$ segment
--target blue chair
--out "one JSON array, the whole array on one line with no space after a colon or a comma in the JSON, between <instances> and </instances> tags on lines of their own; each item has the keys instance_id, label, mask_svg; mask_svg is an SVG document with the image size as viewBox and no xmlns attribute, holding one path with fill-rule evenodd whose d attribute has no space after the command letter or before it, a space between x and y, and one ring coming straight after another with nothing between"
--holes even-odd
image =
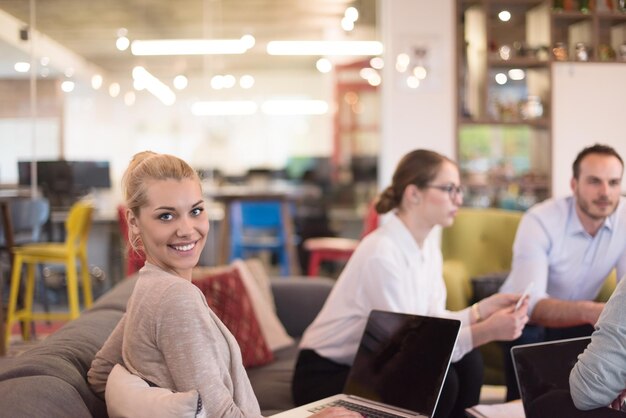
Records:
<instances>
[{"instance_id":1,"label":"blue chair","mask_svg":"<svg viewBox=\"0 0 626 418\"><path fill-rule=\"evenodd\" d=\"M278 200L235 200L230 205L230 260L238 258L244 258L263 251L268 251L277 256L280 266L281 275L286 276L290 274L291 257L289 247L290 243L288 228L286 224L290 218L287 205Z\"/></svg>"}]
</instances>

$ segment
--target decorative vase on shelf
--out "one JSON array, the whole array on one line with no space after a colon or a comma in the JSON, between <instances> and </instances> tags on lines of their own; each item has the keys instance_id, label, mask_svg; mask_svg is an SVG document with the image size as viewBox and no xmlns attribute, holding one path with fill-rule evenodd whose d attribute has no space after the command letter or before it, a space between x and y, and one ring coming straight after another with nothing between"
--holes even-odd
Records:
<instances>
[{"instance_id":1,"label":"decorative vase on shelf","mask_svg":"<svg viewBox=\"0 0 626 418\"><path fill-rule=\"evenodd\" d=\"M568 53L564 43L562 42L557 42L554 46L552 51L553 53L554 59L558 61L566 61L568 58Z\"/></svg>"},{"instance_id":2,"label":"decorative vase on shelf","mask_svg":"<svg viewBox=\"0 0 626 418\"><path fill-rule=\"evenodd\" d=\"M576 9L576 6L574 0L563 0L563 10L568 11L572 11Z\"/></svg>"},{"instance_id":3,"label":"decorative vase on shelf","mask_svg":"<svg viewBox=\"0 0 626 418\"><path fill-rule=\"evenodd\" d=\"M576 45L575 54L576 60L579 61L588 61L589 59L589 49L584 43L580 42L579 41Z\"/></svg>"}]
</instances>

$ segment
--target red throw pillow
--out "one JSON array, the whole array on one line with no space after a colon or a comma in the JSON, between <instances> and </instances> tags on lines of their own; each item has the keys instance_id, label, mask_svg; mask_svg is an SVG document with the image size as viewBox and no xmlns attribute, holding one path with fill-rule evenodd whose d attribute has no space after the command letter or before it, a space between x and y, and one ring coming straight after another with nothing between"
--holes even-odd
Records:
<instances>
[{"instance_id":1,"label":"red throw pillow","mask_svg":"<svg viewBox=\"0 0 626 418\"><path fill-rule=\"evenodd\" d=\"M206 299L209 306L234 336L238 343L241 351L244 367L253 367L267 364L273 360L273 355L265 341L258 322L253 310L252 304L236 268L224 270L193 280L194 284L200 288Z\"/></svg>"}]
</instances>

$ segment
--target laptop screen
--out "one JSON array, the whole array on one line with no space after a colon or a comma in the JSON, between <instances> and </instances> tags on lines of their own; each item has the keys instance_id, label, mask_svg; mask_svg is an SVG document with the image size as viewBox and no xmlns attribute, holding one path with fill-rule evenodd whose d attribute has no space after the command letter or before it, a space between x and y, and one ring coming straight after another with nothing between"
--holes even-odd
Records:
<instances>
[{"instance_id":1,"label":"laptop screen","mask_svg":"<svg viewBox=\"0 0 626 418\"><path fill-rule=\"evenodd\" d=\"M430 416L434 413L439 396L449 365L460 327L460 321L454 320L373 310L370 314L360 345L344 389L344 393L357 396Z\"/></svg>"},{"instance_id":2,"label":"laptop screen","mask_svg":"<svg viewBox=\"0 0 626 418\"><path fill-rule=\"evenodd\" d=\"M511 350L519 390L527 417L531 416L529 407L538 397L552 390L569 390L569 375L574 365L577 361L578 355L582 353L591 341L590 337L582 337L548 342L515 346Z\"/></svg>"}]
</instances>

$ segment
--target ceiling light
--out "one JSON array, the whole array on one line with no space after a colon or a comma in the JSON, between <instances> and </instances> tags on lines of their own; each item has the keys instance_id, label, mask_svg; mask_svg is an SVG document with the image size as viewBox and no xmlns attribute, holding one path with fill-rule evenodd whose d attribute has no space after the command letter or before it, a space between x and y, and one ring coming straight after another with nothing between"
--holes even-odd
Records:
<instances>
[{"instance_id":1,"label":"ceiling light","mask_svg":"<svg viewBox=\"0 0 626 418\"><path fill-rule=\"evenodd\" d=\"M245 35L240 39L228 39L220 40L198 39L162 40L136 40L132 42L131 47L132 54L141 56L150 55L194 55L217 54L243 54L254 45L254 38L250 35Z\"/></svg>"},{"instance_id":2,"label":"ceiling light","mask_svg":"<svg viewBox=\"0 0 626 418\"><path fill-rule=\"evenodd\" d=\"M413 68L413 75L417 78L421 80L423 80L425 79L427 75L427 71L425 67L420 65L417 66Z\"/></svg>"},{"instance_id":3,"label":"ceiling light","mask_svg":"<svg viewBox=\"0 0 626 418\"><path fill-rule=\"evenodd\" d=\"M127 106L131 106L135 103L136 99L136 95L135 95L134 91L128 91L124 96L124 102Z\"/></svg>"},{"instance_id":4,"label":"ceiling light","mask_svg":"<svg viewBox=\"0 0 626 418\"><path fill-rule=\"evenodd\" d=\"M223 87L228 89L229 88L233 88L236 83L236 79L233 75L229 74L225 74L222 79L223 83Z\"/></svg>"},{"instance_id":5,"label":"ceiling light","mask_svg":"<svg viewBox=\"0 0 626 418\"><path fill-rule=\"evenodd\" d=\"M506 22L508 22L511 18L511 13L509 12L510 11L504 10L500 12L499 11L498 17L501 21Z\"/></svg>"},{"instance_id":6,"label":"ceiling light","mask_svg":"<svg viewBox=\"0 0 626 418\"><path fill-rule=\"evenodd\" d=\"M40 63L42 66L46 66L48 65L50 61L49 57L43 56L45 57L41 57L40 62Z\"/></svg>"},{"instance_id":7,"label":"ceiling light","mask_svg":"<svg viewBox=\"0 0 626 418\"><path fill-rule=\"evenodd\" d=\"M250 88L254 85L255 81L253 76L249 75L242 75L239 81L240 88L248 89Z\"/></svg>"},{"instance_id":8,"label":"ceiling light","mask_svg":"<svg viewBox=\"0 0 626 418\"><path fill-rule=\"evenodd\" d=\"M345 10L344 15L344 17L354 22L357 20L358 20L359 14L358 10L354 7L349 7Z\"/></svg>"},{"instance_id":9,"label":"ceiling light","mask_svg":"<svg viewBox=\"0 0 626 418\"><path fill-rule=\"evenodd\" d=\"M99 90L103 83L103 78L101 75L97 74L95 74L91 79L91 85L94 90Z\"/></svg>"},{"instance_id":10,"label":"ceiling light","mask_svg":"<svg viewBox=\"0 0 626 418\"><path fill-rule=\"evenodd\" d=\"M381 55L383 51L383 46L381 42L375 41L270 41L267 46L267 52L271 55L312 55L329 56L333 55L356 56Z\"/></svg>"},{"instance_id":11,"label":"ceiling light","mask_svg":"<svg viewBox=\"0 0 626 418\"><path fill-rule=\"evenodd\" d=\"M404 53L401 53L397 55L396 62L396 70L401 73L406 72L408 68L408 66L410 62L410 58L408 54Z\"/></svg>"},{"instance_id":12,"label":"ceiling light","mask_svg":"<svg viewBox=\"0 0 626 418\"><path fill-rule=\"evenodd\" d=\"M523 80L525 77L525 71L521 69L511 69L508 71L508 75L511 80L520 81L518 80Z\"/></svg>"},{"instance_id":13,"label":"ceiling light","mask_svg":"<svg viewBox=\"0 0 626 418\"><path fill-rule=\"evenodd\" d=\"M375 57L370 60L370 65L372 68L380 70L380 69L384 68L384 60L380 57Z\"/></svg>"},{"instance_id":14,"label":"ceiling light","mask_svg":"<svg viewBox=\"0 0 626 418\"><path fill-rule=\"evenodd\" d=\"M16 62L14 66L15 71L19 72L20 73L25 73L29 71L30 69L30 63L26 62Z\"/></svg>"},{"instance_id":15,"label":"ceiling light","mask_svg":"<svg viewBox=\"0 0 626 418\"><path fill-rule=\"evenodd\" d=\"M359 101L359 97L357 93L350 91L351 92L347 92L344 96L344 99L347 104L352 105L358 102Z\"/></svg>"},{"instance_id":16,"label":"ceiling light","mask_svg":"<svg viewBox=\"0 0 626 418\"><path fill-rule=\"evenodd\" d=\"M200 116L209 116L232 115L250 115L256 113L257 109L257 104L252 101L204 101L202 102L197 102L193 103L191 109L193 115Z\"/></svg>"},{"instance_id":17,"label":"ceiling light","mask_svg":"<svg viewBox=\"0 0 626 418\"><path fill-rule=\"evenodd\" d=\"M409 76L406 81L407 84L409 88L415 89L419 87L420 83L420 79L415 76Z\"/></svg>"},{"instance_id":18,"label":"ceiling light","mask_svg":"<svg viewBox=\"0 0 626 418\"><path fill-rule=\"evenodd\" d=\"M367 82L372 86L377 86L381 84L382 80L381 76L376 72L375 71L367 80Z\"/></svg>"},{"instance_id":19,"label":"ceiling light","mask_svg":"<svg viewBox=\"0 0 626 418\"><path fill-rule=\"evenodd\" d=\"M65 70L64 75L69 78L73 76L74 74L74 69L71 67L69 67Z\"/></svg>"},{"instance_id":20,"label":"ceiling light","mask_svg":"<svg viewBox=\"0 0 626 418\"><path fill-rule=\"evenodd\" d=\"M119 83L115 82L109 86L109 92L110 96L114 98L118 96L120 92L121 89Z\"/></svg>"},{"instance_id":21,"label":"ceiling light","mask_svg":"<svg viewBox=\"0 0 626 418\"><path fill-rule=\"evenodd\" d=\"M354 21L351 20L345 17L341 19L341 26L344 31L352 31L354 28Z\"/></svg>"},{"instance_id":22,"label":"ceiling light","mask_svg":"<svg viewBox=\"0 0 626 418\"><path fill-rule=\"evenodd\" d=\"M120 37L116 39L116 46L118 50L123 51L124 51L129 47L130 43L129 39L127 37L123 36Z\"/></svg>"},{"instance_id":23,"label":"ceiling light","mask_svg":"<svg viewBox=\"0 0 626 418\"><path fill-rule=\"evenodd\" d=\"M255 39L252 35L248 34L241 37L240 40L247 49L248 49L252 48L255 44L256 40Z\"/></svg>"},{"instance_id":24,"label":"ceiling light","mask_svg":"<svg viewBox=\"0 0 626 418\"><path fill-rule=\"evenodd\" d=\"M178 90L182 90L186 88L188 84L188 80L186 76L182 75L179 75L174 78L173 83L174 87Z\"/></svg>"},{"instance_id":25,"label":"ceiling light","mask_svg":"<svg viewBox=\"0 0 626 418\"><path fill-rule=\"evenodd\" d=\"M140 87L145 88L165 105L171 105L175 103L176 99L174 92L157 78L150 73L143 67L138 66L133 69L132 75L135 81L135 87Z\"/></svg>"},{"instance_id":26,"label":"ceiling light","mask_svg":"<svg viewBox=\"0 0 626 418\"><path fill-rule=\"evenodd\" d=\"M317 70L322 73L327 73L331 71L332 69L332 63L327 59L325 58L321 58L317 60L316 65Z\"/></svg>"},{"instance_id":27,"label":"ceiling light","mask_svg":"<svg viewBox=\"0 0 626 418\"><path fill-rule=\"evenodd\" d=\"M503 73L499 73L495 75L495 81L500 85L504 85L507 81L508 80L506 75Z\"/></svg>"},{"instance_id":28,"label":"ceiling light","mask_svg":"<svg viewBox=\"0 0 626 418\"><path fill-rule=\"evenodd\" d=\"M328 112L328 103L322 100L267 100L261 106L262 112L268 115L321 115Z\"/></svg>"},{"instance_id":29,"label":"ceiling light","mask_svg":"<svg viewBox=\"0 0 626 418\"><path fill-rule=\"evenodd\" d=\"M75 87L75 83L72 81L63 81L61 84L61 88L64 92L68 93L73 91Z\"/></svg>"},{"instance_id":30,"label":"ceiling light","mask_svg":"<svg viewBox=\"0 0 626 418\"><path fill-rule=\"evenodd\" d=\"M216 75L211 78L210 84L213 89L218 90L224 88L224 83L223 76L221 75Z\"/></svg>"},{"instance_id":31,"label":"ceiling light","mask_svg":"<svg viewBox=\"0 0 626 418\"><path fill-rule=\"evenodd\" d=\"M362 68L359 72L360 77L366 80L370 78L373 74L376 74L376 70L372 69L374 68L367 67L366 68Z\"/></svg>"}]
</instances>

